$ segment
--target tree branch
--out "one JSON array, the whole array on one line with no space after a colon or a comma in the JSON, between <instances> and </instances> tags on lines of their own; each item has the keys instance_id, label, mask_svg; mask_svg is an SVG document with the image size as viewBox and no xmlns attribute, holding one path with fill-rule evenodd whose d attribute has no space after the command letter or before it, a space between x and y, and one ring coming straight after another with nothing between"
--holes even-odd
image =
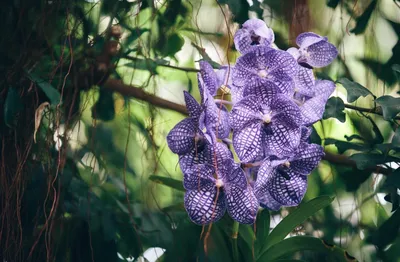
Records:
<instances>
[{"instance_id":1,"label":"tree branch","mask_svg":"<svg viewBox=\"0 0 400 262\"><path fill-rule=\"evenodd\" d=\"M381 107L380 106L373 108L368 108L360 107L348 104L344 104L345 108L351 109L354 110L361 112L368 113L370 113L378 115L383 116L383 112ZM400 116L397 116L393 118L400 121Z\"/></svg>"},{"instance_id":2,"label":"tree branch","mask_svg":"<svg viewBox=\"0 0 400 262\"><path fill-rule=\"evenodd\" d=\"M178 112L182 114L187 115L188 113L185 106L163 99L156 96L148 93L137 87L129 85L124 84L122 81L114 79L109 79L104 83L103 87L111 91L119 92L122 95L135 98L149 103L155 106L162 108L167 109ZM325 151L325 155L323 159L329 162L334 164L347 166L357 168L356 162L343 155L334 154L329 152ZM390 169L378 166L374 166L365 170L367 171L379 173L386 175L393 173Z\"/></svg>"}]
</instances>

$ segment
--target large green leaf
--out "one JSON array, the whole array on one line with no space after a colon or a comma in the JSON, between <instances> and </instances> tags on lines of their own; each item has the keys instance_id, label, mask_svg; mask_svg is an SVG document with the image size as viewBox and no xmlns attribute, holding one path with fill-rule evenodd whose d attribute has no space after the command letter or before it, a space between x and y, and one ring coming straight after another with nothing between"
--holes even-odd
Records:
<instances>
[{"instance_id":1,"label":"large green leaf","mask_svg":"<svg viewBox=\"0 0 400 262\"><path fill-rule=\"evenodd\" d=\"M321 196L302 204L281 221L271 232L269 236L267 237L266 244L260 253L261 255L272 246L281 241L291 232L299 225L305 221L308 218L314 214L321 209L327 206L332 202L334 198L327 196Z\"/></svg>"},{"instance_id":2,"label":"large green leaf","mask_svg":"<svg viewBox=\"0 0 400 262\"><path fill-rule=\"evenodd\" d=\"M61 100L61 96L58 90L54 88L51 84L32 73L28 73L28 77L43 91L48 98L50 102L51 105L55 105L59 104Z\"/></svg>"},{"instance_id":3,"label":"large green leaf","mask_svg":"<svg viewBox=\"0 0 400 262\"><path fill-rule=\"evenodd\" d=\"M179 180L167 177L153 175L149 177L150 180L156 183L160 184L176 189L180 191L185 191L185 190L183 186L183 182Z\"/></svg>"},{"instance_id":4,"label":"large green leaf","mask_svg":"<svg viewBox=\"0 0 400 262\"><path fill-rule=\"evenodd\" d=\"M357 168L361 170L381 164L388 163L386 162L391 162L400 161L400 158L397 158L392 156L388 156L383 154L367 153L358 153L350 156L350 160L351 159L356 162Z\"/></svg>"},{"instance_id":5,"label":"large green leaf","mask_svg":"<svg viewBox=\"0 0 400 262\"><path fill-rule=\"evenodd\" d=\"M347 100L350 104L351 103L357 100L360 96L365 97L368 95L373 95L371 96L375 97L369 90L360 84L356 82L350 81L350 80L346 78L342 78L337 81L347 90Z\"/></svg>"},{"instance_id":6,"label":"large green leaf","mask_svg":"<svg viewBox=\"0 0 400 262\"><path fill-rule=\"evenodd\" d=\"M400 111L400 98L395 98L391 96L385 95L387 96L382 96L376 99L375 102L382 106L383 115L384 119L389 120L390 120L396 117L396 116Z\"/></svg>"},{"instance_id":7,"label":"large green leaf","mask_svg":"<svg viewBox=\"0 0 400 262\"><path fill-rule=\"evenodd\" d=\"M270 228L270 215L268 209L262 209L258 214L256 222L256 231L255 252L257 256L259 252L259 251L263 249L264 245L266 244L266 240L269 234Z\"/></svg>"},{"instance_id":8,"label":"large green leaf","mask_svg":"<svg viewBox=\"0 0 400 262\"><path fill-rule=\"evenodd\" d=\"M346 120L346 116L343 110L345 109L344 103L342 99L338 97L332 97L330 98L329 98L326 105L325 110L323 117L323 119L335 118L339 120L340 122L344 123Z\"/></svg>"},{"instance_id":9,"label":"large green leaf","mask_svg":"<svg viewBox=\"0 0 400 262\"><path fill-rule=\"evenodd\" d=\"M367 145L366 145L358 143L353 143L345 141L342 141L330 138L326 138L325 141L325 145L330 145L334 144L337 147L339 154L343 154L346 151L352 149L352 150L363 151L368 150L371 148Z\"/></svg>"},{"instance_id":10,"label":"large green leaf","mask_svg":"<svg viewBox=\"0 0 400 262\"><path fill-rule=\"evenodd\" d=\"M373 244L382 249L395 240L399 233L400 227L400 209L397 209L388 220L387 220L379 227L380 228L367 238L367 241Z\"/></svg>"},{"instance_id":11,"label":"large green leaf","mask_svg":"<svg viewBox=\"0 0 400 262\"><path fill-rule=\"evenodd\" d=\"M257 260L257 262L266 262L279 261L279 259L287 257L287 256L299 251L312 251L325 254L325 261L333 261L337 262L344 261L355 261L342 249L338 247L334 246L328 245L321 240L317 238L306 236L296 236L284 240L274 245Z\"/></svg>"}]
</instances>

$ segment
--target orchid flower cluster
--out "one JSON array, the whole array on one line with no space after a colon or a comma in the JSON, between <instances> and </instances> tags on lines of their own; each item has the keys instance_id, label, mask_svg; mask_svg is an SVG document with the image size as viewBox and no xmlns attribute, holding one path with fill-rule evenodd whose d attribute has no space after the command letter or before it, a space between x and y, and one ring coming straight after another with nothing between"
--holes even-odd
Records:
<instances>
[{"instance_id":1,"label":"orchid flower cluster","mask_svg":"<svg viewBox=\"0 0 400 262\"><path fill-rule=\"evenodd\" d=\"M189 117L178 123L167 136L168 147L179 156L179 162L183 175L183 184L185 189L184 206L190 218L194 223L202 225L217 221L227 212L236 221L243 224L254 224L259 207L277 210L284 206L297 206L301 201L307 189L307 176L317 166L324 154L323 149L320 145L309 143L311 125L321 119L328 99L336 87L332 81L315 79L312 69L327 66L337 57L337 49L326 38L310 32L300 34L295 41L300 48L290 48L286 52L273 46L274 32L260 19L249 19L236 33L234 37L235 48L241 53L234 66L223 66L216 72L208 62L200 60L200 73L198 73L198 82L201 99L200 105L188 92L184 91L184 96ZM232 105L232 110L228 111L226 105ZM223 99L214 99L218 94ZM224 99L230 97L231 102Z\"/></svg>"}]
</instances>

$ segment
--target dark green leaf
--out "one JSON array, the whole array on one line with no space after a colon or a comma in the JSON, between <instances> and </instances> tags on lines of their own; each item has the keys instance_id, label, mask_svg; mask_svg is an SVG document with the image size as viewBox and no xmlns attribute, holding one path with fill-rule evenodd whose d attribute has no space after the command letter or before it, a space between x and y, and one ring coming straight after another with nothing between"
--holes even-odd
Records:
<instances>
[{"instance_id":1,"label":"dark green leaf","mask_svg":"<svg viewBox=\"0 0 400 262\"><path fill-rule=\"evenodd\" d=\"M270 215L268 209L264 209L260 211L259 211L256 222L256 234L255 249L256 257L261 249L262 250L264 245L265 245L267 237L268 237L270 229Z\"/></svg>"},{"instance_id":2,"label":"dark green leaf","mask_svg":"<svg viewBox=\"0 0 400 262\"><path fill-rule=\"evenodd\" d=\"M281 241L291 232L299 225L305 221L308 218L314 214L321 209L327 206L335 199L328 196L320 196L300 205L300 206L283 219L272 231L267 238L266 245L259 254L262 254L272 246Z\"/></svg>"},{"instance_id":3,"label":"dark green leaf","mask_svg":"<svg viewBox=\"0 0 400 262\"><path fill-rule=\"evenodd\" d=\"M98 100L92 109L92 116L94 119L98 119L104 121L109 121L115 118L115 107L114 103L113 92L110 91L103 88L101 88Z\"/></svg>"},{"instance_id":4,"label":"dark green leaf","mask_svg":"<svg viewBox=\"0 0 400 262\"><path fill-rule=\"evenodd\" d=\"M255 239L254 232L251 225L239 225L239 236L244 240L247 245L248 250L252 250Z\"/></svg>"},{"instance_id":5,"label":"dark green leaf","mask_svg":"<svg viewBox=\"0 0 400 262\"><path fill-rule=\"evenodd\" d=\"M400 188L400 168L398 168L398 169L388 176L385 182L387 185L392 186L399 188ZM397 195L397 192L396 193Z\"/></svg>"},{"instance_id":6,"label":"dark green leaf","mask_svg":"<svg viewBox=\"0 0 400 262\"><path fill-rule=\"evenodd\" d=\"M380 105L381 105L383 111L383 115L384 119L389 120L390 120L396 117L396 116L400 111L400 98L395 98L391 96L381 96L374 101Z\"/></svg>"},{"instance_id":7,"label":"dark green leaf","mask_svg":"<svg viewBox=\"0 0 400 262\"><path fill-rule=\"evenodd\" d=\"M344 123L346 119L346 115L343 111L345 107L344 108L344 103L342 99L338 97L333 97L329 98L326 105L325 110L323 117L323 119L335 118L339 120L340 122Z\"/></svg>"},{"instance_id":8,"label":"dark green leaf","mask_svg":"<svg viewBox=\"0 0 400 262\"><path fill-rule=\"evenodd\" d=\"M351 159L356 162L357 168L361 170L381 164L388 163L386 162L400 161L400 159L392 156L387 156L382 154L368 153L358 153L350 156L350 160Z\"/></svg>"},{"instance_id":9,"label":"dark green leaf","mask_svg":"<svg viewBox=\"0 0 400 262\"><path fill-rule=\"evenodd\" d=\"M397 73L400 74L400 65L399 64L395 64L393 65L392 66L392 70Z\"/></svg>"},{"instance_id":10,"label":"dark green leaf","mask_svg":"<svg viewBox=\"0 0 400 262\"><path fill-rule=\"evenodd\" d=\"M346 189L346 191L353 192L357 190L358 190L359 186L363 183L370 177L371 173L365 170L359 170L355 168L354 169L350 169L346 168L346 171L339 171L338 169L338 174L345 183Z\"/></svg>"},{"instance_id":11,"label":"dark green leaf","mask_svg":"<svg viewBox=\"0 0 400 262\"><path fill-rule=\"evenodd\" d=\"M383 63L379 61L372 59L368 58L364 58L359 60L368 68L370 72L378 78L384 81L390 86L394 85L395 84L397 80L394 72L391 67L391 63L390 62L386 63ZM397 48L400 48L400 40L398 46ZM394 55L393 54L392 58L396 56Z\"/></svg>"},{"instance_id":12,"label":"dark green leaf","mask_svg":"<svg viewBox=\"0 0 400 262\"><path fill-rule=\"evenodd\" d=\"M326 138L328 139L325 139L325 145L330 145L334 144L337 148L339 153L342 154L346 151L351 149L359 151L363 151L371 149L370 148L369 146L362 144L354 143L343 141L338 140L330 138Z\"/></svg>"},{"instance_id":13,"label":"dark green leaf","mask_svg":"<svg viewBox=\"0 0 400 262\"><path fill-rule=\"evenodd\" d=\"M400 128L397 128L392 139L391 143L392 147L400 147Z\"/></svg>"},{"instance_id":14,"label":"dark green leaf","mask_svg":"<svg viewBox=\"0 0 400 262\"><path fill-rule=\"evenodd\" d=\"M351 103L357 100L360 96L365 97L368 95L373 95L371 96L375 97L369 90L360 84L356 82L350 81L350 80L346 78L342 78L337 81L347 90L347 100L350 104Z\"/></svg>"},{"instance_id":15,"label":"dark green leaf","mask_svg":"<svg viewBox=\"0 0 400 262\"><path fill-rule=\"evenodd\" d=\"M32 73L28 73L28 77L41 89L49 99L51 105L56 105L60 103L61 97L59 91L56 89L50 84Z\"/></svg>"},{"instance_id":16,"label":"dark green leaf","mask_svg":"<svg viewBox=\"0 0 400 262\"><path fill-rule=\"evenodd\" d=\"M185 190L183 186L183 182L180 180L175 179L167 177L153 175L149 177L150 180L156 183L160 184L176 189L180 191L185 191Z\"/></svg>"},{"instance_id":17,"label":"dark green leaf","mask_svg":"<svg viewBox=\"0 0 400 262\"><path fill-rule=\"evenodd\" d=\"M339 3L341 1L339 0L328 0L327 2L327 6L332 8L335 9Z\"/></svg>"},{"instance_id":18,"label":"dark green leaf","mask_svg":"<svg viewBox=\"0 0 400 262\"><path fill-rule=\"evenodd\" d=\"M317 238L306 236L296 236L284 240L274 245L257 260L257 262L278 261L280 259L299 251L307 251L305 250L321 253L326 256L324 261L331 261L342 262L348 261L346 258L347 255L344 250L338 247L334 246L328 245L321 240Z\"/></svg>"},{"instance_id":19,"label":"dark green leaf","mask_svg":"<svg viewBox=\"0 0 400 262\"><path fill-rule=\"evenodd\" d=\"M250 7L249 3L245 0L220 0L219 3L228 5L231 12L232 12L234 21L240 24L242 24L247 20L249 19L248 12L250 8Z\"/></svg>"},{"instance_id":20,"label":"dark green leaf","mask_svg":"<svg viewBox=\"0 0 400 262\"><path fill-rule=\"evenodd\" d=\"M17 116L18 112L22 109L23 105L19 94L17 89L12 87L10 87L7 93L7 95L4 106L4 121L7 126L11 128L15 127L17 123Z\"/></svg>"},{"instance_id":21,"label":"dark green leaf","mask_svg":"<svg viewBox=\"0 0 400 262\"><path fill-rule=\"evenodd\" d=\"M165 56L175 57L174 56L178 51L180 51L184 44L184 39L179 34L175 33L169 36L163 44L163 48L160 50L162 55Z\"/></svg>"},{"instance_id":22,"label":"dark green leaf","mask_svg":"<svg viewBox=\"0 0 400 262\"><path fill-rule=\"evenodd\" d=\"M130 35L125 39L124 44L124 48L127 49L128 49L130 45L136 41L142 34L149 31L149 29L143 28L130 28L130 27L126 25L122 25L130 31Z\"/></svg>"},{"instance_id":23,"label":"dark green leaf","mask_svg":"<svg viewBox=\"0 0 400 262\"><path fill-rule=\"evenodd\" d=\"M366 9L363 14L356 19L356 25L353 29L349 30L356 35L360 34L364 32L367 26L373 12L375 8L378 1L377 0L373 0Z\"/></svg>"},{"instance_id":24,"label":"dark green leaf","mask_svg":"<svg viewBox=\"0 0 400 262\"><path fill-rule=\"evenodd\" d=\"M375 245L379 248L382 249L388 245L395 240L399 233L400 227L400 209L397 209L388 220L387 220L371 235L367 238L367 242L371 243Z\"/></svg>"}]
</instances>

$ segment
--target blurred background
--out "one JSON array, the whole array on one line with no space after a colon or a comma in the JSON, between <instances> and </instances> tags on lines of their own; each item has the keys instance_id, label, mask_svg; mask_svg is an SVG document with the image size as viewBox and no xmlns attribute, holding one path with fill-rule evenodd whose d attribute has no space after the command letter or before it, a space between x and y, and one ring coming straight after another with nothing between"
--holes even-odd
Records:
<instances>
[{"instance_id":1,"label":"blurred background","mask_svg":"<svg viewBox=\"0 0 400 262\"><path fill-rule=\"evenodd\" d=\"M164 100L184 105L183 90L189 91L198 99L197 77L198 61L204 59L220 65L233 65L239 54L233 47L233 33L249 18L262 18L275 32L275 44L282 50L296 46L295 39L299 33L311 31L326 37L339 49L339 56L329 67L314 70L316 78L336 80L345 77L364 86L377 97L388 95L399 97L399 81L392 66L400 63L400 2L395 0L289 0L279 1L267 0L137 1L133 0L73 1L44 0L16 1L7 0L0 3L0 89L3 120L1 124L2 157L0 255L6 261L146 261L232 261L227 229L231 222L226 217L210 229L211 235L205 252L202 231L207 229L190 223L183 207L182 175L178 163L178 157L169 150L165 136L184 116L181 109L159 104ZM339 82L333 96L340 98L332 113L314 125L313 142L323 145L333 158L323 161L310 176L305 202L323 194L335 197L333 202L300 225L291 235L311 235L343 249L359 261L400 261L399 216L388 221L399 204L399 188L387 186L386 175L375 169L359 170L351 163L342 160L357 152L380 152L384 155L393 154L394 160L383 161L386 168L398 169L398 149L390 147L398 122L385 120L381 114L370 113L377 106L372 95L366 95L349 102L347 90ZM295 208L285 208L270 214L272 229ZM291 257L308 261L328 261L328 258L307 252L297 252ZM378 165L382 162L366 159ZM353 110L351 106L367 110ZM381 226L389 221L383 231ZM163 100L151 100L155 96Z\"/></svg>"}]
</instances>

